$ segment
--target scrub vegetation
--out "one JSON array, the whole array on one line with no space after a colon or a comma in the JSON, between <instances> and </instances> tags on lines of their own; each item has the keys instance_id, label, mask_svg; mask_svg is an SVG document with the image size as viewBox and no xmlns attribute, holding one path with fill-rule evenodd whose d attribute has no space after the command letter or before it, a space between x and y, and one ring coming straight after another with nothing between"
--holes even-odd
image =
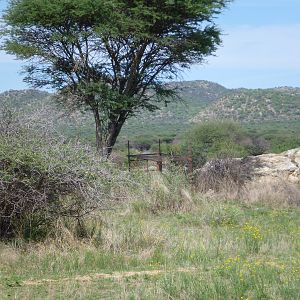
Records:
<instances>
[{"instance_id":1,"label":"scrub vegetation","mask_svg":"<svg viewBox=\"0 0 300 300\"><path fill-rule=\"evenodd\" d=\"M295 189L291 198L289 190L278 195L275 189L264 187L267 193L263 198L249 193L248 180L231 181L224 177L224 185L231 188L212 191L193 184L179 167L171 166L164 174L146 173L138 170L128 173L123 166L100 160L88 146L68 142L61 136L53 135L51 123L47 124L48 131L40 130L40 122L22 119L21 126L10 117L5 131L1 131L0 166L1 208L19 203L18 195L23 195L27 202L17 213L10 215L12 224L10 232L1 231L0 256L0 298L6 299L169 299L298 299L300 294L300 214L299 191ZM10 216L1 214L1 225ZM263 190L258 186L252 186L250 191ZM232 177L241 171L238 167ZM200 177L195 177L194 182L200 181ZM251 175L251 170L242 170Z\"/></svg>"}]
</instances>

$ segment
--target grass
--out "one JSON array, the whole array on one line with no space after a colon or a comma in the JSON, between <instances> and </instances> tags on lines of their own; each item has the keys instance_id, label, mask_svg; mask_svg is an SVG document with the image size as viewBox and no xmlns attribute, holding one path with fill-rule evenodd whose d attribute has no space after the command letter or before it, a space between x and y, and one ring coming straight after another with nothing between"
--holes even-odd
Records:
<instances>
[{"instance_id":1,"label":"grass","mask_svg":"<svg viewBox=\"0 0 300 300\"><path fill-rule=\"evenodd\" d=\"M208 199L196 193L191 193L192 202L183 200L169 187L153 182L157 194L149 196L145 193L135 193L130 202L120 204L115 210L102 213L89 223L95 234L89 239L79 241L73 238L71 233L65 235L63 239L50 240L39 244L25 244L19 240L8 244L2 243L0 247L0 299L201 299L300 299L300 208L284 207L261 202L254 204L243 201L228 201L217 199ZM183 205L175 206L161 205L157 198L167 201L178 201ZM97 273L112 274L112 277L102 277ZM159 273L138 273L158 269ZM41 279L54 279L58 281L40 282ZM121 272L118 276L114 276L114 272ZM138 272L128 276L128 272ZM32 281L31 285L25 282Z\"/></svg>"},{"instance_id":2,"label":"grass","mask_svg":"<svg viewBox=\"0 0 300 300\"><path fill-rule=\"evenodd\" d=\"M108 195L113 199L113 209L97 212L85 220L86 230L85 238L78 239L75 235L74 224L66 224L60 219L54 219L58 231L44 242L32 243L19 239L8 242L0 242L0 299L300 299L300 208L295 205L299 199L296 188L280 190L277 186L253 185L245 200L215 195L202 195L192 188L176 168L162 178L116 170L112 172L97 161L85 164L83 154L76 149L72 152L57 152L65 156L58 159L53 154L53 143L49 143L51 150L47 150L49 162L67 164L70 169L91 172L81 176L91 176L97 183L104 182L95 200ZM186 109L179 103L172 106L180 114L175 118L168 113L170 108L165 108L162 114L143 123L137 118L127 124L121 136L121 143L140 135L151 144L160 135L167 140L175 138L178 133L183 133L190 125L185 122L202 109L203 102ZM287 149L299 146L299 121L276 123L272 122L246 126L252 135L265 137L270 143L272 151L280 152ZM85 136L88 141L93 139L92 123L85 123L78 134L76 127L70 128L70 136ZM74 158L75 163L67 162L65 157ZM20 150L23 155L27 140Z\"/></svg>"}]
</instances>

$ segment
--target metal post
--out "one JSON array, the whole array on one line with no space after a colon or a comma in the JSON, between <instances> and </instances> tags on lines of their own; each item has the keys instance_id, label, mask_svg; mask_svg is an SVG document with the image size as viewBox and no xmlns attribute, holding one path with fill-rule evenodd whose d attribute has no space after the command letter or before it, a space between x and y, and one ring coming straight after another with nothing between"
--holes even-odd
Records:
<instances>
[{"instance_id":1,"label":"metal post","mask_svg":"<svg viewBox=\"0 0 300 300\"><path fill-rule=\"evenodd\" d=\"M159 138L159 154L161 157L161 140Z\"/></svg>"},{"instance_id":2,"label":"metal post","mask_svg":"<svg viewBox=\"0 0 300 300\"><path fill-rule=\"evenodd\" d=\"M129 139L127 144L128 150L128 170L130 173L131 169L131 164L130 149L130 142Z\"/></svg>"},{"instance_id":3,"label":"metal post","mask_svg":"<svg viewBox=\"0 0 300 300\"><path fill-rule=\"evenodd\" d=\"M161 145L161 141L159 138L159 161L157 163L158 171L161 172L162 172L162 160Z\"/></svg>"},{"instance_id":4,"label":"metal post","mask_svg":"<svg viewBox=\"0 0 300 300\"><path fill-rule=\"evenodd\" d=\"M192 146L193 145L189 144L188 151L188 170L189 174L192 174L193 172L193 157Z\"/></svg>"}]
</instances>

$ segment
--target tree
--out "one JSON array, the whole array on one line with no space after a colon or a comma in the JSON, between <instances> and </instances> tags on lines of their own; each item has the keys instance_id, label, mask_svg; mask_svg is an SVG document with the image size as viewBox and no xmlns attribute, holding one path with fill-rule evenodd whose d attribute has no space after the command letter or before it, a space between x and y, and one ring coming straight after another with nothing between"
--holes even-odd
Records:
<instances>
[{"instance_id":1,"label":"tree","mask_svg":"<svg viewBox=\"0 0 300 300\"><path fill-rule=\"evenodd\" d=\"M202 63L205 57L213 54L220 42L220 31L214 23L214 16L224 9L230 0L25 0L11 0L4 16L6 27L2 34L3 39L2 48L8 53L28 62L25 68L25 81L38 88L47 86L57 90L66 104L70 104L74 107L92 110L95 120L97 149L104 154L110 154L125 121L131 116L138 113L141 109L156 110L158 101L171 102L174 92L166 87L165 82L177 77L180 71L187 68L194 63Z\"/></svg>"}]
</instances>

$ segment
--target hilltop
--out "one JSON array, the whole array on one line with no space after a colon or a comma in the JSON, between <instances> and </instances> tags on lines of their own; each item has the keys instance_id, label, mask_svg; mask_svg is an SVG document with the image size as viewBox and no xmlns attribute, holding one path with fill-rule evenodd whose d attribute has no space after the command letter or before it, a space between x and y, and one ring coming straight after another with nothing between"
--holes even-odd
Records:
<instances>
[{"instance_id":1,"label":"hilltop","mask_svg":"<svg viewBox=\"0 0 300 300\"><path fill-rule=\"evenodd\" d=\"M168 87L176 91L179 94L178 101L171 102L168 106L168 111L175 105L182 105L192 104L192 107L197 106L201 106L206 105L218 100L221 97L226 94L229 90L219 84L212 82L201 80L195 80L197 81L174 82L169 83ZM25 90L11 90L0 93L0 103L5 103L12 107L22 108L28 105L37 104L37 105L54 102L49 99L53 96L53 94L43 91L32 89ZM164 106L162 106L160 110L164 110Z\"/></svg>"},{"instance_id":2,"label":"hilltop","mask_svg":"<svg viewBox=\"0 0 300 300\"><path fill-rule=\"evenodd\" d=\"M199 81L173 82L168 84L169 87L176 90L179 96L177 100L171 100L167 106L159 103L159 110L152 112L141 111L136 113L136 117L128 121L126 126L127 130L134 131L133 127L148 126L166 126L171 125L176 127L177 123L183 126L190 123L191 121L196 122L211 119L231 119L246 123L249 122L256 123L268 121L288 121L300 119L300 88L284 87L280 87L269 89L228 89L221 85L212 82L197 80ZM55 103L52 93L30 89L28 90L11 90L0 94L0 104L28 111L45 105L49 105L56 109ZM82 116L84 120L88 116Z\"/></svg>"},{"instance_id":3,"label":"hilltop","mask_svg":"<svg viewBox=\"0 0 300 300\"><path fill-rule=\"evenodd\" d=\"M192 121L196 122L209 119L230 119L245 123L250 122L257 123L269 121L285 121L300 120L300 88L280 87L282 88L266 89L256 89L252 90L244 89L232 90L232 92L227 94L199 113Z\"/></svg>"}]
</instances>

